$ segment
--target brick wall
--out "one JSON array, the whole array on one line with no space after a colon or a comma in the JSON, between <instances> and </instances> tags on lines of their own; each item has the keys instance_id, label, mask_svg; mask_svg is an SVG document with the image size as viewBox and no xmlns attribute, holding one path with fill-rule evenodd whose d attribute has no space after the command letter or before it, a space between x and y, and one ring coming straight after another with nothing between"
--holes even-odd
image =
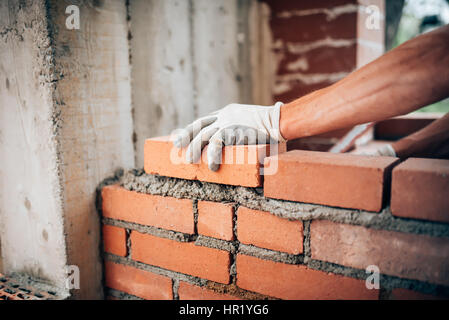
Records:
<instances>
[{"instance_id":1,"label":"brick wall","mask_svg":"<svg viewBox=\"0 0 449 320\"><path fill-rule=\"evenodd\" d=\"M379 299L433 299L449 297L449 204L447 196L449 189L449 160L409 159L401 163L396 158L380 157L373 158L348 154L336 154L308 151L284 151L253 163L239 164L227 163L212 176L198 174L204 164L173 164L168 160L172 151L166 138L148 139L145 146L145 171L130 170L116 180L112 179L101 188L100 208L103 218L103 235L106 296L112 299ZM375 265L379 269L380 289L367 289L367 267ZM261 178L261 167L273 166L278 169ZM225 153L235 152L236 147L225 147ZM252 147L243 147L246 155ZM174 170L179 165L184 170Z\"/></svg>"},{"instance_id":2,"label":"brick wall","mask_svg":"<svg viewBox=\"0 0 449 320\"><path fill-rule=\"evenodd\" d=\"M355 69L368 63L381 55L384 51L384 17L385 9L384 0L324 0L320 1L310 0L297 1L287 0L263 0L270 7L270 25L272 33L272 48L276 62L276 71L273 95L275 100L288 102L308 93L327 86L339 80ZM378 8L379 25L374 25L366 22L373 13L366 8L373 5Z\"/></svg>"}]
</instances>

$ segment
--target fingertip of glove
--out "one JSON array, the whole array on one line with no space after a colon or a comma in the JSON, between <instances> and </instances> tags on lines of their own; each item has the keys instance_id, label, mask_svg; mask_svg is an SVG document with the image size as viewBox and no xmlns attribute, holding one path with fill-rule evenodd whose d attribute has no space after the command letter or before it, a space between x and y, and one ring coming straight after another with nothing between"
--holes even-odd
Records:
<instances>
[{"instance_id":1,"label":"fingertip of glove","mask_svg":"<svg viewBox=\"0 0 449 320\"><path fill-rule=\"evenodd\" d=\"M208 167L211 171L215 171L214 172L218 170L220 166L219 164L211 162L208 163Z\"/></svg>"}]
</instances>

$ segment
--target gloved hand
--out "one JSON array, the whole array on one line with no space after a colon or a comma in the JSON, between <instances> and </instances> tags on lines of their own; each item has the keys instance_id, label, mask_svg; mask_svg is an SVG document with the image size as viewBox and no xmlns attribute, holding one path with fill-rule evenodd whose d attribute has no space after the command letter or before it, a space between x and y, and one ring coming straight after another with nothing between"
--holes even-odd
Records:
<instances>
[{"instance_id":1,"label":"gloved hand","mask_svg":"<svg viewBox=\"0 0 449 320\"><path fill-rule=\"evenodd\" d=\"M277 102L274 106L264 106L237 104L230 104L219 110L214 112L207 116L198 119L184 129L177 130L171 135L175 146L179 148L187 146L186 157L187 162L194 163L198 161L201 157L201 153L206 144L209 144L207 152L208 165L209 169L215 171L219 168L222 157L222 147L227 145L258 144L276 143L285 141L280 132L279 127L279 123L281 102Z\"/></svg>"},{"instance_id":2,"label":"gloved hand","mask_svg":"<svg viewBox=\"0 0 449 320\"><path fill-rule=\"evenodd\" d=\"M355 150L350 153L355 154L369 156L384 156L395 157L397 156L395 151L392 145L390 144L386 144L375 148L365 149Z\"/></svg>"}]
</instances>

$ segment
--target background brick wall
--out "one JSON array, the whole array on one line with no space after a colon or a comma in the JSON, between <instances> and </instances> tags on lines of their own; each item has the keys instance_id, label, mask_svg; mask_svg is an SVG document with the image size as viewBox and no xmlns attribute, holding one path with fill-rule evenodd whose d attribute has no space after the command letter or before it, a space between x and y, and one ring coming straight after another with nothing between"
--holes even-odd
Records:
<instances>
[{"instance_id":1,"label":"background brick wall","mask_svg":"<svg viewBox=\"0 0 449 320\"><path fill-rule=\"evenodd\" d=\"M326 87L339 80L354 70L368 63L381 55L384 51L384 17L385 11L384 0L327 0L319 1L263 0L270 7L270 25L272 33L272 49L276 62L275 83L273 93L273 99L286 103L310 92ZM380 25L378 29L367 28L366 22L370 15L367 11L369 5L375 5L379 10Z\"/></svg>"}]
</instances>

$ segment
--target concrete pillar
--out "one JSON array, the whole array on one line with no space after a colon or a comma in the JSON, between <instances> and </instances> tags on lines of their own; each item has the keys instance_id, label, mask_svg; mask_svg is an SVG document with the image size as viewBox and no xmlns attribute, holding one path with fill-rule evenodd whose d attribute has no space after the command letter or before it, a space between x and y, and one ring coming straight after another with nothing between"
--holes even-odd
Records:
<instances>
[{"instance_id":1,"label":"concrete pillar","mask_svg":"<svg viewBox=\"0 0 449 320\"><path fill-rule=\"evenodd\" d=\"M1 183L0 200L1 228L0 230L4 273L23 273L49 282L60 288L63 294L69 293L65 289L65 273L64 269L67 259L64 233L62 185L58 151L58 145L59 107L53 102L57 78L51 67L54 63L51 43L48 31L44 1L0 1L0 144L0 171Z\"/></svg>"},{"instance_id":2,"label":"concrete pillar","mask_svg":"<svg viewBox=\"0 0 449 320\"><path fill-rule=\"evenodd\" d=\"M67 295L65 265L76 265L80 271L80 289L71 292L73 298L103 298L100 252L100 237L99 218L95 208L95 189L99 182L120 167L133 167L131 99L127 33L127 9L124 1L20 1L12 0L0 3L0 72L1 137L0 141L1 173L1 230L4 271L24 273L49 282ZM66 26L66 7L74 4L80 8L80 29L70 30Z\"/></svg>"}]
</instances>

